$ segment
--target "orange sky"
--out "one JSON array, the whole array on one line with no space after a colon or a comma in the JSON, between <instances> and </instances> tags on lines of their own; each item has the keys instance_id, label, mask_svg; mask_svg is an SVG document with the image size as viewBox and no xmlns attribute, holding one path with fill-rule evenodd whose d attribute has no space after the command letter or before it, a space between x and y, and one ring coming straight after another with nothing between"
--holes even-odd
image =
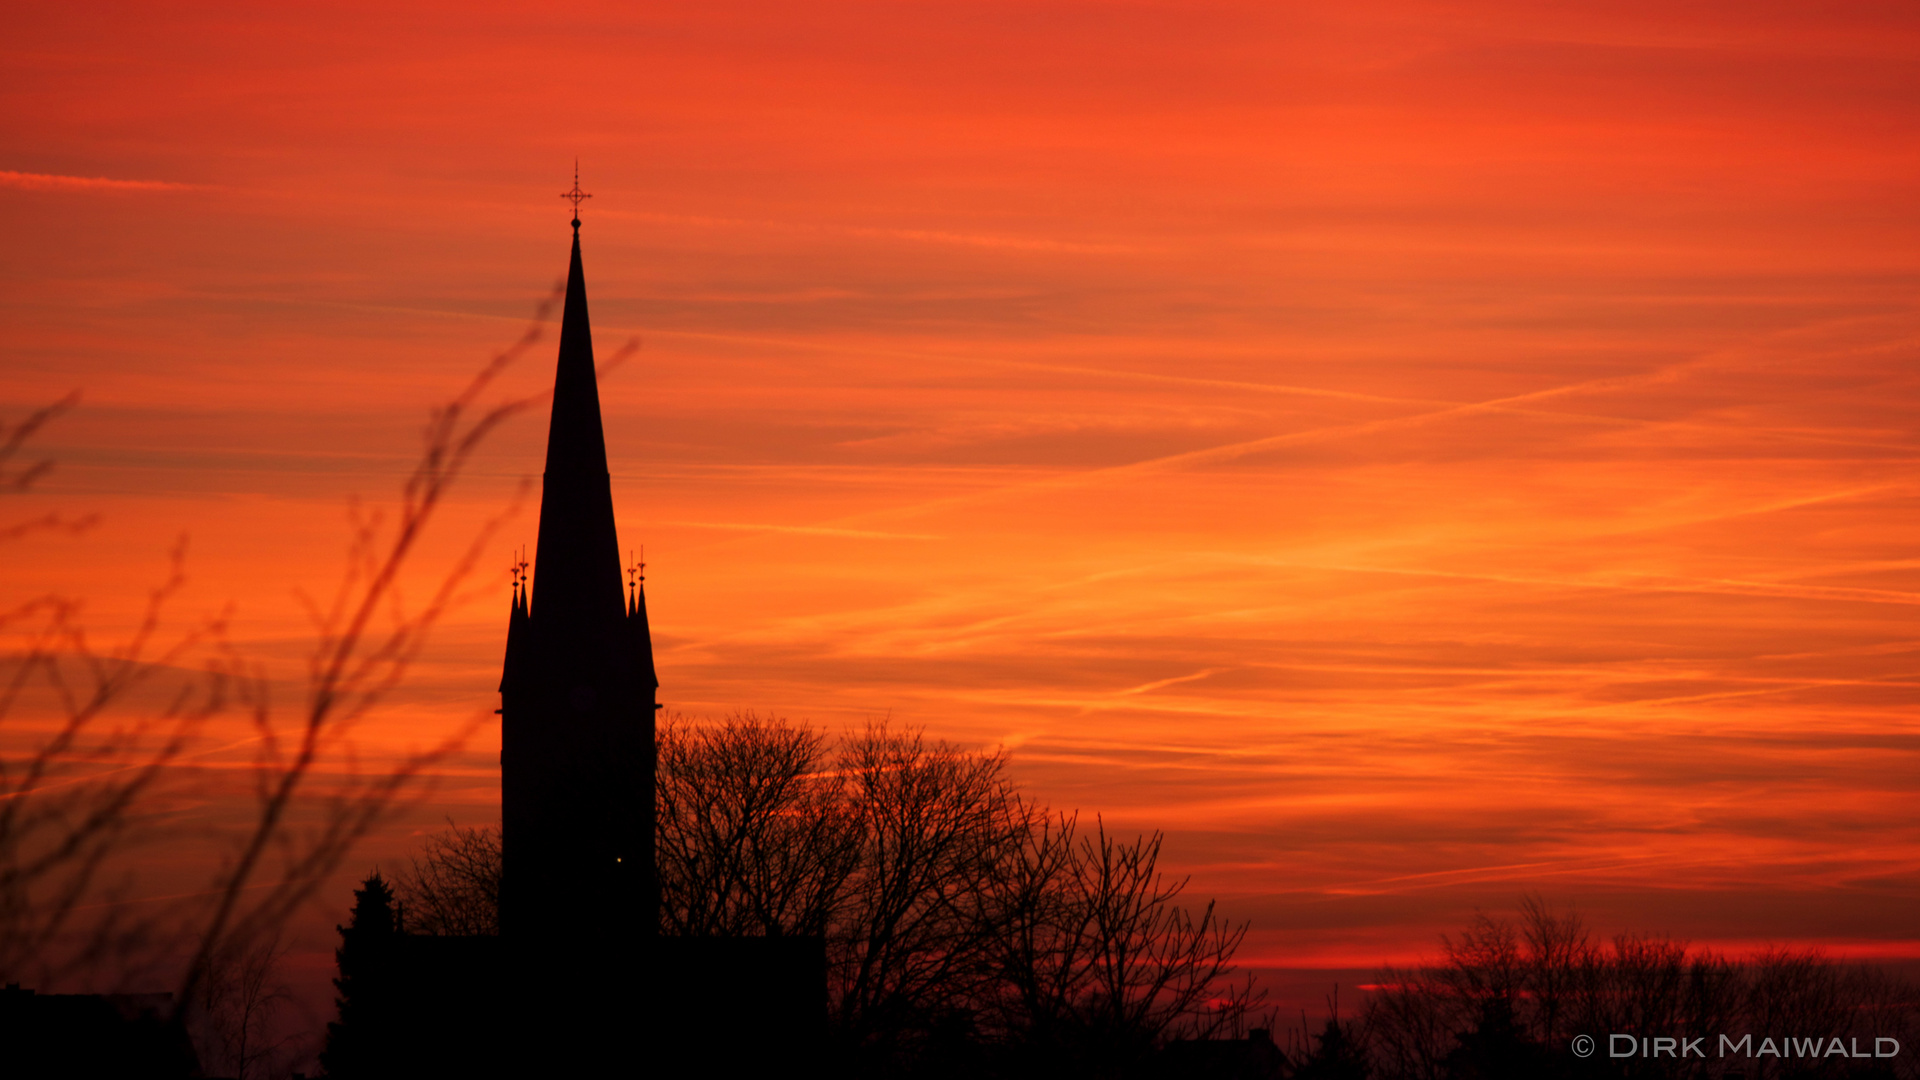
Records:
<instances>
[{"instance_id":1,"label":"orange sky","mask_svg":"<svg viewBox=\"0 0 1920 1080\"><path fill-rule=\"evenodd\" d=\"M1048 802L1171 833L1170 857L1258 929L1249 951L1273 966L1361 966L1431 950L1436 934L1535 889L1598 923L1730 944L1789 939L1866 953L1920 954L1920 749L1915 364L1920 325L1920 14L1910 4L1760 5L1451 3L606 6L336 5L326 14L205 5L19 6L0 50L0 297L8 416L80 387L85 402L44 438L61 467L30 503L104 515L84 538L19 547L8 589L86 594L102 627L126 616L179 531L192 534L195 612L237 602L240 637L274 657L306 631L291 590L325 590L341 563L347 498L391 493L425 411L510 340L565 267L565 189L581 159L588 285L602 354L634 335L643 351L602 385L623 541L646 545L663 700L693 716L750 707L840 727L885 714L953 739L1011 747L1023 782ZM505 577L448 625L410 700L366 739L400 747L492 706L507 603ZM544 422L521 422L491 444L446 536L498 511L538 463ZM421 822L490 815L495 727L444 780ZM513 387L551 380L551 337ZM498 546L533 539L529 507Z\"/></svg>"}]
</instances>

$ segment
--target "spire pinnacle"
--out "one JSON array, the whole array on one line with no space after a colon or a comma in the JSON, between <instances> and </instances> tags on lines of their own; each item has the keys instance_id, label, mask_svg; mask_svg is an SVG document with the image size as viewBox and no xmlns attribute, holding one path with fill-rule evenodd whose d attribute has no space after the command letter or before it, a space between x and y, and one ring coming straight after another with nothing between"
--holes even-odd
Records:
<instances>
[{"instance_id":1,"label":"spire pinnacle","mask_svg":"<svg viewBox=\"0 0 1920 1080\"><path fill-rule=\"evenodd\" d=\"M525 558L524 548L517 548L513 553L513 558L508 567L512 581L513 602L517 609L525 604L525 593L529 578L526 572L530 565Z\"/></svg>"},{"instance_id":2,"label":"spire pinnacle","mask_svg":"<svg viewBox=\"0 0 1920 1080\"><path fill-rule=\"evenodd\" d=\"M579 184L579 170L578 159L576 159L573 188L567 192L563 192L560 197L570 200L573 205L572 227L576 230L580 227L579 210L579 204L584 200L592 197L590 193L582 191Z\"/></svg>"},{"instance_id":3,"label":"spire pinnacle","mask_svg":"<svg viewBox=\"0 0 1920 1080\"><path fill-rule=\"evenodd\" d=\"M637 584L644 581L644 546L640 547L641 556L637 560L631 548L627 575L629 579L629 614L636 610L638 605Z\"/></svg>"}]
</instances>

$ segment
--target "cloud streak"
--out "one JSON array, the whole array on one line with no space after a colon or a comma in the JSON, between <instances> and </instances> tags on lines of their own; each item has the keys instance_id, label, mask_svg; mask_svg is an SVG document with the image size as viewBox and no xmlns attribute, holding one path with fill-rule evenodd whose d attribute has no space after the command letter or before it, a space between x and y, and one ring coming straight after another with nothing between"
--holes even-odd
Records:
<instances>
[{"instance_id":1,"label":"cloud streak","mask_svg":"<svg viewBox=\"0 0 1920 1080\"><path fill-rule=\"evenodd\" d=\"M199 185L165 181L135 180L36 173L0 170L0 187L32 191L118 192L163 192L203 190L205 185Z\"/></svg>"}]
</instances>

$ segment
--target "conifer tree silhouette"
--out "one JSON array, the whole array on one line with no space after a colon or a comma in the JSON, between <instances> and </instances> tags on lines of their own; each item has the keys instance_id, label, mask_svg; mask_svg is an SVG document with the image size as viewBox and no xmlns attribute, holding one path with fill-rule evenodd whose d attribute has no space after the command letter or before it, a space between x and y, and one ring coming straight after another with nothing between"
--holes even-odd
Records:
<instances>
[{"instance_id":1,"label":"conifer tree silhouette","mask_svg":"<svg viewBox=\"0 0 1920 1080\"><path fill-rule=\"evenodd\" d=\"M355 892L355 904L348 925L337 927L343 942L335 952L339 975L335 980L339 1019L328 1024L327 1042L319 1060L330 1080L359 1080L390 1075L399 1060L404 1035L397 1003L393 998L396 955L402 929L391 889L376 871Z\"/></svg>"},{"instance_id":2,"label":"conifer tree silhouette","mask_svg":"<svg viewBox=\"0 0 1920 1080\"><path fill-rule=\"evenodd\" d=\"M1342 1021L1338 1011L1337 987L1335 996L1329 999L1327 1020L1321 1033L1311 1039L1312 1049L1291 1075L1294 1080L1369 1080L1371 1069L1363 1039L1357 1039L1352 1021Z\"/></svg>"}]
</instances>

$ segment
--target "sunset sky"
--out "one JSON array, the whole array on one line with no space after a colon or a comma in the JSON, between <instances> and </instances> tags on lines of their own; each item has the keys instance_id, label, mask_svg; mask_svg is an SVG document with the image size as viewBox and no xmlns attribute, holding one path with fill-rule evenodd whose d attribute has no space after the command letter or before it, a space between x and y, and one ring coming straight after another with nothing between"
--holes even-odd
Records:
<instances>
[{"instance_id":1,"label":"sunset sky","mask_svg":"<svg viewBox=\"0 0 1920 1080\"><path fill-rule=\"evenodd\" d=\"M1330 4L325 5L14 5L0 50L0 417L82 392L37 443L59 466L16 512L102 515L79 537L30 536L11 547L5 606L48 589L85 597L100 634L126 625L183 532L191 546L183 622L233 603L237 642L295 679L308 624L294 593L327 594L342 572L350 499L392 500L428 411L519 334L566 269L568 188L579 159L585 269L600 354L641 343L601 384L622 543L645 547L662 701L692 718L751 708L842 730L883 716L971 746L1005 746L1029 792L1127 830L1166 829L1169 862L1253 929L1245 955L1264 967L1348 971L1433 953L1438 934L1536 891L1606 931L1651 930L1732 949L1785 941L1861 955L1920 957L1920 472L1920 9L1908 4L1358 2ZM359 738L370 757L425 744L496 706L512 547L533 541L534 505L523 503L407 692ZM353 868L397 858L445 817L479 824L497 814L497 722ZM458 492L421 572L511 501L540 463L544 418L501 431ZM552 332L500 391L535 394L552 379Z\"/></svg>"}]
</instances>

